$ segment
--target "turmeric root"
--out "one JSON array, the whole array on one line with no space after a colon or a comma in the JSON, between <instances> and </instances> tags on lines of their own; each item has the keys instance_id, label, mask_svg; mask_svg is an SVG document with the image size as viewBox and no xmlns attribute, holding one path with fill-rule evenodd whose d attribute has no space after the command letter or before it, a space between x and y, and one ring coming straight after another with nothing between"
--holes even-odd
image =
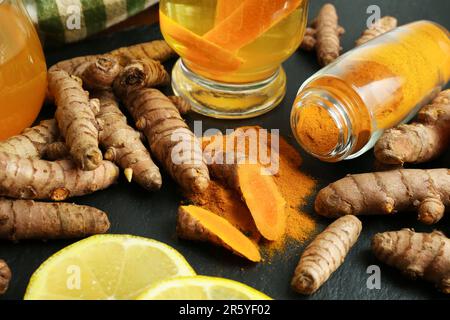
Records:
<instances>
[{"instance_id":1,"label":"turmeric root","mask_svg":"<svg viewBox=\"0 0 450 320\"><path fill-rule=\"evenodd\" d=\"M4 153L0 153L0 196L4 196L19 199L50 199L56 201L62 201L70 197L85 195L100 190L107 188L117 180L119 172L117 167L112 163L108 161L103 161L98 168L92 171L84 171L77 168L75 164L71 160L49 161L34 159L21 158L17 156Z\"/></svg>"},{"instance_id":2,"label":"turmeric root","mask_svg":"<svg viewBox=\"0 0 450 320\"><path fill-rule=\"evenodd\" d=\"M49 72L52 72L56 70L62 70L73 76L77 77L81 79L85 88L89 90L106 90L111 88L113 82L122 69L117 58L110 55L106 54L105 55L93 56L84 56L60 62L50 68Z\"/></svg>"},{"instance_id":3,"label":"turmeric root","mask_svg":"<svg viewBox=\"0 0 450 320\"><path fill-rule=\"evenodd\" d=\"M0 239L5 239L13 241L32 239L65 239L82 237L95 234L105 233L109 228L110 224L106 213L95 208L67 203L53 203L35 202L31 200L16 200L0 199Z\"/></svg>"},{"instance_id":4,"label":"turmeric root","mask_svg":"<svg viewBox=\"0 0 450 320\"><path fill-rule=\"evenodd\" d=\"M117 89L124 88L128 90L135 90L145 88L149 88L169 84L170 80L170 76L159 61L153 60L134 60L123 69L117 82L118 87L114 88Z\"/></svg>"},{"instance_id":5,"label":"turmeric root","mask_svg":"<svg viewBox=\"0 0 450 320\"><path fill-rule=\"evenodd\" d=\"M48 144L44 151L44 153L42 157L43 159L53 161L57 160L70 159L70 155L69 151L65 142L59 141Z\"/></svg>"},{"instance_id":6,"label":"turmeric root","mask_svg":"<svg viewBox=\"0 0 450 320\"><path fill-rule=\"evenodd\" d=\"M311 51L315 49L316 43L316 29L315 29L311 27L307 27L305 31L305 33L301 46L302 49L306 51Z\"/></svg>"},{"instance_id":7,"label":"turmeric root","mask_svg":"<svg viewBox=\"0 0 450 320\"><path fill-rule=\"evenodd\" d=\"M443 233L436 231L429 233L417 233L410 229L405 229L395 232L388 232L376 234L372 240L372 249L376 257L381 261L400 270L407 276L414 279L418 278L422 278L433 283L446 294L450 294L450 240Z\"/></svg>"},{"instance_id":8,"label":"turmeric root","mask_svg":"<svg viewBox=\"0 0 450 320\"><path fill-rule=\"evenodd\" d=\"M55 97L57 108L55 115L60 131L65 140L73 159L79 166L82 170L95 170L101 163L103 157L98 145L99 131L99 127L96 121L94 111L92 110L88 95L82 88L81 84L66 72L58 69L49 72L49 87L51 94Z\"/></svg>"},{"instance_id":9,"label":"turmeric root","mask_svg":"<svg viewBox=\"0 0 450 320\"><path fill-rule=\"evenodd\" d=\"M102 55L90 55L84 56L77 57L70 59L61 61L57 63L49 68L49 72L56 70L62 70L68 73L68 74L80 77L90 65L96 61Z\"/></svg>"},{"instance_id":10,"label":"turmeric root","mask_svg":"<svg viewBox=\"0 0 450 320\"><path fill-rule=\"evenodd\" d=\"M315 48L319 62L322 66L326 66L338 58L342 49L340 43L340 36L346 32L338 23L338 16L334 5L330 4L325 4L321 9L318 16L313 22L310 29L307 29L306 36L302 48L309 50Z\"/></svg>"},{"instance_id":11,"label":"turmeric root","mask_svg":"<svg viewBox=\"0 0 450 320\"><path fill-rule=\"evenodd\" d=\"M53 143L58 140L60 136L58 127L55 120L44 120L37 126L27 129L21 134L10 138L0 143L0 152L3 152L19 156L25 158L38 159L43 157L49 144Z\"/></svg>"},{"instance_id":12,"label":"turmeric root","mask_svg":"<svg viewBox=\"0 0 450 320\"><path fill-rule=\"evenodd\" d=\"M209 179L209 174L208 169L204 161L200 143L183 120L178 110L166 96L156 89L145 88L143 89L134 90L120 89L119 91L128 93L121 97L125 105L136 122L137 128L144 133L148 140L152 153L174 179L187 191L201 192L208 187ZM121 85L127 85L126 82Z\"/></svg>"},{"instance_id":13,"label":"turmeric root","mask_svg":"<svg viewBox=\"0 0 450 320\"><path fill-rule=\"evenodd\" d=\"M276 240L284 235L286 226L286 218L285 209L286 203L277 186L272 176L268 175L260 164L247 164L245 160L245 156L236 155L237 159L233 163L229 163L227 155L223 152L217 152L214 159L210 165L211 174L220 180L225 182L229 187L235 190L241 195L249 210L261 235L268 240Z\"/></svg>"},{"instance_id":14,"label":"turmeric root","mask_svg":"<svg viewBox=\"0 0 450 320\"><path fill-rule=\"evenodd\" d=\"M169 96L169 98L172 102L177 108L181 115L185 115L189 113L190 112L192 107L188 100L180 96Z\"/></svg>"},{"instance_id":15,"label":"turmeric root","mask_svg":"<svg viewBox=\"0 0 450 320\"><path fill-rule=\"evenodd\" d=\"M117 49L103 55L96 55L82 56L62 61L51 67L49 71L56 69L64 70L71 75L75 75L79 77L84 73L87 68L100 58L108 57L115 57L121 66L125 66L133 60L155 60L163 62L175 56L175 52L169 47L165 41L160 40L150 42Z\"/></svg>"},{"instance_id":16,"label":"turmeric root","mask_svg":"<svg viewBox=\"0 0 450 320\"><path fill-rule=\"evenodd\" d=\"M185 239L209 242L225 248L240 256L254 262L259 262L261 258L259 251L256 245L251 241L240 231L223 218L203 208L190 205L192 206L180 206L178 213L177 233L179 237Z\"/></svg>"},{"instance_id":17,"label":"turmeric root","mask_svg":"<svg viewBox=\"0 0 450 320\"><path fill-rule=\"evenodd\" d=\"M398 22L396 18L389 16L385 16L378 20L365 30L360 38L356 42L356 46L359 46L375 38L396 28L398 24Z\"/></svg>"},{"instance_id":18,"label":"turmeric root","mask_svg":"<svg viewBox=\"0 0 450 320\"><path fill-rule=\"evenodd\" d=\"M106 148L105 159L114 162L126 171L127 179L135 181L148 190L156 190L160 189L162 182L162 178L158 168L153 162L149 153L141 140L140 133L128 125L125 115L120 111L118 103L113 93L104 91L95 94L93 97L98 98L101 104L100 111L97 115L97 119L103 129L100 133L100 143L105 150Z\"/></svg>"},{"instance_id":19,"label":"turmeric root","mask_svg":"<svg viewBox=\"0 0 450 320\"><path fill-rule=\"evenodd\" d=\"M438 222L443 216L446 209L450 207L450 169L433 169L429 170L411 169L401 169L392 171L352 175L331 184L319 192L315 202L315 209L319 215L330 217L337 217L345 215L354 215L391 214L398 212L417 210L419 214L419 220L426 224L433 224Z\"/></svg>"},{"instance_id":20,"label":"turmeric root","mask_svg":"<svg viewBox=\"0 0 450 320\"><path fill-rule=\"evenodd\" d=\"M162 62L164 62L175 56L176 54L168 44L163 40L156 40L151 42L143 43L131 46L120 48L112 51L110 54L118 59L121 65L124 66L128 64L134 60L156 60Z\"/></svg>"},{"instance_id":21,"label":"turmeric root","mask_svg":"<svg viewBox=\"0 0 450 320\"><path fill-rule=\"evenodd\" d=\"M9 267L4 260L0 259L0 295L1 295L5 294L9 286L9 282L10 282L12 276L11 271Z\"/></svg>"},{"instance_id":22,"label":"turmeric root","mask_svg":"<svg viewBox=\"0 0 450 320\"><path fill-rule=\"evenodd\" d=\"M356 242L362 230L362 225L359 219L353 216L346 216L338 219L329 226L310 243L303 253L294 274L291 285L298 293L309 295L317 291L340 266L344 262L345 258L352 247Z\"/></svg>"},{"instance_id":23,"label":"turmeric root","mask_svg":"<svg viewBox=\"0 0 450 320\"><path fill-rule=\"evenodd\" d=\"M127 93L121 90L131 91L129 90L138 90L144 88L149 88L170 84L170 76L164 68L164 66L159 62L155 60L134 60L124 68L120 75L116 80L114 84L114 90L118 96L123 96Z\"/></svg>"},{"instance_id":24,"label":"turmeric root","mask_svg":"<svg viewBox=\"0 0 450 320\"><path fill-rule=\"evenodd\" d=\"M84 87L90 90L106 90L110 89L114 81L121 71L122 69L117 59L109 55L105 55L98 58L93 62L87 66L86 70L80 75L74 73L74 75L79 77L82 80Z\"/></svg>"},{"instance_id":25,"label":"turmeric root","mask_svg":"<svg viewBox=\"0 0 450 320\"><path fill-rule=\"evenodd\" d=\"M450 143L450 89L440 92L439 96L420 111L416 122L400 126L386 131L377 143L374 150L376 158L381 162L386 164L401 165L405 163L421 163L429 161L441 155L448 147Z\"/></svg>"}]
</instances>

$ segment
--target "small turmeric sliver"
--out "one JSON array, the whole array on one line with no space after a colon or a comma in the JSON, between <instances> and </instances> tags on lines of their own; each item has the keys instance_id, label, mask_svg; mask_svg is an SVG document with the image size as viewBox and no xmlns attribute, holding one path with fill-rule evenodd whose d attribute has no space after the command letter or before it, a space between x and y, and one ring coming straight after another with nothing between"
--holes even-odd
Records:
<instances>
[{"instance_id":1,"label":"small turmeric sliver","mask_svg":"<svg viewBox=\"0 0 450 320\"><path fill-rule=\"evenodd\" d=\"M279 190L272 176L264 173L264 169L261 165L257 164L240 163L234 164L222 164L214 160L209 167L211 174L225 183L239 193L247 206L253 218L258 230L264 238L270 241L274 241L279 239L284 235L286 227L286 211L285 213L286 202ZM218 152L215 157L222 157L227 158L227 156ZM237 155L238 158L243 155Z\"/></svg>"},{"instance_id":2,"label":"small turmeric sliver","mask_svg":"<svg viewBox=\"0 0 450 320\"><path fill-rule=\"evenodd\" d=\"M258 262L262 260L258 249L256 245L240 231L225 219L217 215L212 212L197 206L190 205L188 206L180 206L178 213L177 235L181 238L191 240L209 242L225 248L240 256L241 256L253 262Z\"/></svg>"}]
</instances>

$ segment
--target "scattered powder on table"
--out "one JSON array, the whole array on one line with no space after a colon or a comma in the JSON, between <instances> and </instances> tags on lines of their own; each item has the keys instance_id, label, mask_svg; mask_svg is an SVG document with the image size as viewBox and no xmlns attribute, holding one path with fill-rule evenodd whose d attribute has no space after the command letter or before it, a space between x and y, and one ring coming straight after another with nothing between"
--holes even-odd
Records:
<instances>
[{"instance_id":1,"label":"scattered powder on table","mask_svg":"<svg viewBox=\"0 0 450 320\"><path fill-rule=\"evenodd\" d=\"M272 242L265 241L262 247L263 250L269 258L278 252L282 252L288 242L301 244L316 233L316 223L311 214L302 211L302 209L316 188L317 184L315 180L301 171L302 158L295 148L290 145L282 138L280 138L280 158L279 174L274 177L275 181L287 203L286 209L287 219L285 236L280 240Z\"/></svg>"},{"instance_id":2,"label":"scattered powder on table","mask_svg":"<svg viewBox=\"0 0 450 320\"><path fill-rule=\"evenodd\" d=\"M304 173L300 169L302 159L297 150L280 137L279 142L279 170L274 179L287 203L286 210L287 219L286 224L286 231L284 235L281 239L272 242L263 240L259 233L248 209L238 193L213 179L210 184L209 188L201 194L188 194L186 195L190 202L213 212L226 219L256 243L259 243L262 252L268 260L278 253L284 253L287 244L302 244L316 232L316 224L311 214L301 210L316 188L316 181ZM268 146L270 146L270 134L267 139ZM254 127L246 127L245 129Z\"/></svg>"}]
</instances>

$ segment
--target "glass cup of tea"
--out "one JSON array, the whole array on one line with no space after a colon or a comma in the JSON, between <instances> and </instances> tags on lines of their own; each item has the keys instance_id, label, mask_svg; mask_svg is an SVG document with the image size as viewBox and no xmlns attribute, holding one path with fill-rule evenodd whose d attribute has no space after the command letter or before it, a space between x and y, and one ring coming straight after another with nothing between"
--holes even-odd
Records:
<instances>
[{"instance_id":1,"label":"glass cup of tea","mask_svg":"<svg viewBox=\"0 0 450 320\"><path fill-rule=\"evenodd\" d=\"M0 0L0 124L0 141L19 133L32 124L38 115L46 95L47 80L46 65L44 56L39 38L21 0Z\"/></svg>"},{"instance_id":2,"label":"glass cup of tea","mask_svg":"<svg viewBox=\"0 0 450 320\"><path fill-rule=\"evenodd\" d=\"M190 101L194 110L207 116L218 118L248 118L258 116L271 110L281 102L286 92L286 75L281 64L295 52L302 41L307 23L308 0L161 0L160 5L160 22L162 32L167 42L181 57L174 67L172 74L172 85L174 92Z\"/></svg>"}]
</instances>

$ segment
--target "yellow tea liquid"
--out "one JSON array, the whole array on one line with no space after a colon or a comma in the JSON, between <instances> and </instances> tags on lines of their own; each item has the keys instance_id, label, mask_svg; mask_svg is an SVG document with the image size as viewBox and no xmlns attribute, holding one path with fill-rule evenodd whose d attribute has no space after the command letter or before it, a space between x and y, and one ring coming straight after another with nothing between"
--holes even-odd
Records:
<instances>
[{"instance_id":1,"label":"yellow tea liquid","mask_svg":"<svg viewBox=\"0 0 450 320\"><path fill-rule=\"evenodd\" d=\"M25 128L30 126L36 118L40 110L45 97L46 87L46 65L39 39L35 31L33 26L26 15L17 7L6 4L0 4L0 140L3 140L11 136L19 133Z\"/></svg>"},{"instance_id":2,"label":"yellow tea liquid","mask_svg":"<svg viewBox=\"0 0 450 320\"><path fill-rule=\"evenodd\" d=\"M233 83L248 83L262 81L272 76L279 68L281 63L294 53L301 43L306 25L307 15L307 0L301 0L190 0L163 0L160 4L161 29L166 40L178 53L189 68L194 72L206 78L220 82Z\"/></svg>"}]
</instances>

